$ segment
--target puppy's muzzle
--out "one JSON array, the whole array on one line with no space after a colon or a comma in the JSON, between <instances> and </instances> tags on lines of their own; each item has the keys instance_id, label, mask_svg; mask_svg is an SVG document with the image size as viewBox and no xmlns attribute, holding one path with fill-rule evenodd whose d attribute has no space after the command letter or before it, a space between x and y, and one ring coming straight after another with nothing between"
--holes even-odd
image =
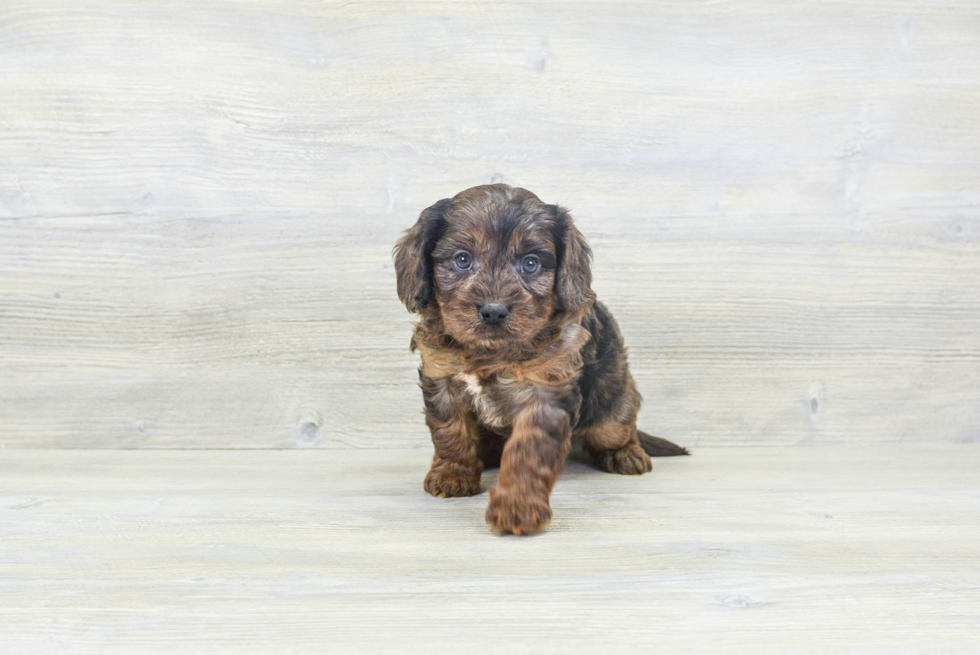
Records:
<instances>
[{"instance_id":1,"label":"puppy's muzzle","mask_svg":"<svg viewBox=\"0 0 980 655\"><path fill-rule=\"evenodd\" d=\"M482 305L479 309L479 313L482 320L485 324L492 326L497 326L503 324L507 319L509 315L509 309L503 304L490 303Z\"/></svg>"}]
</instances>

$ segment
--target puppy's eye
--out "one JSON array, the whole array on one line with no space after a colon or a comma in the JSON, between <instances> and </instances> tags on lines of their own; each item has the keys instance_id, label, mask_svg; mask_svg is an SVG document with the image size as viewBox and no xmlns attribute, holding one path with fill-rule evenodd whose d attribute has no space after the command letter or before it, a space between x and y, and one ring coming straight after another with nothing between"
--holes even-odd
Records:
<instances>
[{"instance_id":1,"label":"puppy's eye","mask_svg":"<svg viewBox=\"0 0 980 655\"><path fill-rule=\"evenodd\" d=\"M456 254L454 258L454 264L457 269L461 271L466 271L472 268L473 261L470 253L463 251Z\"/></svg>"},{"instance_id":2,"label":"puppy's eye","mask_svg":"<svg viewBox=\"0 0 980 655\"><path fill-rule=\"evenodd\" d=\"M541 267L540 261L535 255L527 255L522 259L521 268L522 273L529 275L536 273Z\"/></svg>"}]
</instances>

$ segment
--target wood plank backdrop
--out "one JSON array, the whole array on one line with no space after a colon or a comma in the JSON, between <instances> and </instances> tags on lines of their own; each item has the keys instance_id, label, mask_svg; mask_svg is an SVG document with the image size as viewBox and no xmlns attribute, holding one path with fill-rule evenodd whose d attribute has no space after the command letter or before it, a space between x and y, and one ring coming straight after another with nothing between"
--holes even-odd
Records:
<instances>
[{"instance_id":1,"label":"wood plank backdrop","mask_svg":"<svg viewBox=\"0 0 980 655\"><path fill-rule=\"evenodd\" d=\"M980 4L973 0L550 2L271 2L5 0L0 6L0 447L154 448L427 447L413 357L407 350L411 319L396 299L389 249L428 204L475 184L504 180L568 207L595 249L595 287L622 324L645 403L641 426L690 446L980 440Z\"/></svg>"}]
</instances>

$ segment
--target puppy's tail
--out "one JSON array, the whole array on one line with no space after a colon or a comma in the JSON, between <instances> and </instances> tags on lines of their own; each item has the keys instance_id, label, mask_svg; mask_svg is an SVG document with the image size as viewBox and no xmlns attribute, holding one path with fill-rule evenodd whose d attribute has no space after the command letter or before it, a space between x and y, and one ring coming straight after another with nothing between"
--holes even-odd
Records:
<instances>
[{"instance_id":1,"label":"puppy's tail","mask_svg":"<svg viewBox=\"0 0 980 655\"><path fill-rule=\"evenodd\" d=\"M639 440L642 447L651 457L662 457L686 455L690 454L687 449L677 445L667 440L650 435L641 431L637 430Z\"/></svg>"}]
</instances>

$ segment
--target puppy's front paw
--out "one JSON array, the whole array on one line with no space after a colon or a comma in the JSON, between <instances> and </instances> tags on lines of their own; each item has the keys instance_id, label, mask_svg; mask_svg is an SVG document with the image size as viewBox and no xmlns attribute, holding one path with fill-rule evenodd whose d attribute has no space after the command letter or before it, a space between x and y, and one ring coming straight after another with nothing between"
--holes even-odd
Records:
<instances>
[{"instance_id":1,"label":"puppy's front paw","mask_svg":"<svg viewBox=\"0 0 980 655\"><path fill-rule=\"evenodd\" d=\"M606 450L593 453L593 460L597 467L608 472L627 475L639 475L652 470L652 464L649 456L638 443L630 443L623 447L615 450Z\"/></svg>"},{"instance_id":2,"label":"puppy's front paw","mask_svg":"<svg viewBox=\"0 0 980 655\"><path fill-rule=\"evenodd\" d=\"M424 483L425 490L433 496L442 498L472 496L480 493L480 471L473 468L468 468L460 464L448 462L444 462L431 468L426 477Z\"/></svg>"},{"instance_id":3,"label":"puppy's front paw","mask_svg":"<svg viewBox=\"0 0 980 655\"><path fill-rule=\"evenodd\" d=\"M530 534L538 532L550 521L552 514L547 496L543 496L535 494L525 494L497 486L490 490L490 502L486 512L486 520L495 532L505 534L510 533L518 535L523 534Z\"/></svg>"}]
</instances>

